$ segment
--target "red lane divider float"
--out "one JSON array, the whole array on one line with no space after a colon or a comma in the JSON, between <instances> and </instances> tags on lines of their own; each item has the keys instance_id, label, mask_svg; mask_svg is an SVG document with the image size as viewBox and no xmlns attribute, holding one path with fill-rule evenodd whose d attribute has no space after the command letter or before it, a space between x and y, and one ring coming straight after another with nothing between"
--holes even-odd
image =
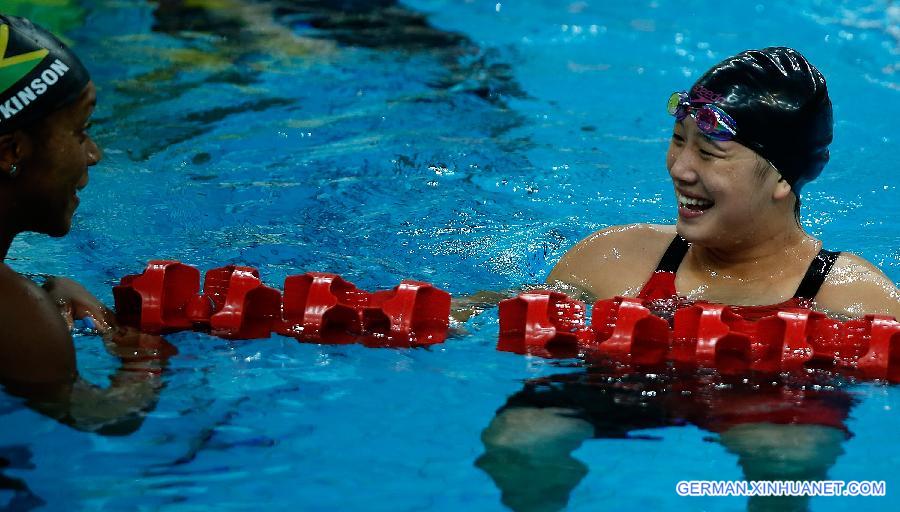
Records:
<instances>
[{"instance_id":1,"label":"red lane divider float","mask_svg":"<svg viewBox=\"0 0 900 512\"><path fill-rule=\"evenodd\" d=\"M312 272L285 278L284 294L261 283L257 269L232 265L207 271L201 294L199 270L176 261L151 261L142 274L125 276L113 290L118 321L151 333L161 333L192 329L208 331L212 334L231 339L266 338L273 332L306 341L321 343L353 343L358 341L370 346L417 346L441 343L446 339L449 326L450 294L427 283L406 280L392 290L371 293L358 288L334 274Z\"/></svg>"},{"instance_id":2,"label":"red lane divider float","mask_svg":"<svg viewBox=\"0 0 900 512\"><path fill-rule=\"evenodd\" d=\"M499 310L500 332L498 350L548 357L600 356L629 365L651 365L667 363L687 367L713 368L725 374L794 372L810 367L824 367L864 378L900 382L900 322L891 317L871 315L843 322L808 309L790 308L755 321L743 318L726 305L699 303L676 310L671 326L667 320L654 315L639 299L617 297L598 301L593 305L591 327L586 325L584 304L557 292L533 291L501 302Z\"/></svg>"},{"instance_id":3,"label":"red lane divider float","mask_svg":"<svg viewBox=\"0 0 900 512\"><path fill-rule=\"evenodd\" d=\"M585 306L583 302L571 299L563 293L537 291L532 293L524 293L515 298L501 301L499 307L500 339L498 349L520 353L528 353L545 357L572 357L578 353L579 347L588 342L594 336L585 325Z\"/></svg>"}]
</instances>

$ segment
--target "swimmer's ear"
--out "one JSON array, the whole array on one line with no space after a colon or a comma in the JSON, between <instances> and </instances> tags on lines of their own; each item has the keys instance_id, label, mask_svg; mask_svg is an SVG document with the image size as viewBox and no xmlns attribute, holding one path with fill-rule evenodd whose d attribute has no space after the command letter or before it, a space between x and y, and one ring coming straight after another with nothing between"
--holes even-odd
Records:
<instances>
[{"instance_id":1,"label":"swimmer's ear","mask_svg":"<svg viewBox=\"0 0 900 512\"><path fill-rule=\"evenodd\" d=\"M779 201L787 198L791 196L792 192L792 188L790 184L782 177L780 177L774 189L773 194L773 199Z\"/></svg>"},{"instance_id":2,"label":"swimmer's ear","mask_svg":"<svg viewBox=\"0 0 900 512\"><path fill-rule=\"evenodd\" d=\"M17 151L15 139L14 135L10 133L0 135L0 175L9 175L17 160L16 157Z\"/></svg>"},{"instance_id":3,"label":"swimmer's ear","mask_svg":"<svg viewBox=\"0 0 900 512\"><path fill-rule=\"evenodd\" d=\"M23 139L21 131L16 130L12 133L0 134L0 176L10 176L15 174L16 170L16 166L23 156Z\"/></svg>"}]
</instances>

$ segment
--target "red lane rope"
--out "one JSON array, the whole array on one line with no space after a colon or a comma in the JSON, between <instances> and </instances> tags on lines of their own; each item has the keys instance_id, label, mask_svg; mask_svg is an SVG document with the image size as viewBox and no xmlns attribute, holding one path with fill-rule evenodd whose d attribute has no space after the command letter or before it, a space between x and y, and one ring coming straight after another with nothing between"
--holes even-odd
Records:
<instances>
[{"instance_id":1,"label":"red lane rope","mask_svg":"<svg viewBox=\"0 0 900 512\"><path fill-rule=\"evenodd\" d=\"M371 293L357 288L337 275L311 272L286 278L283 293L262 283L257 269L232 265L207 271L201 293L199 269L174 261L156 260L150 262L142 274L125 276L113 290L117 316L120 322L150 333L162 333L194 329L231 339L268 338L273 332L305 341L323 343L362 343L370 346L405 347L441 343L446 339L449 325L450 294L427 283L405 280L393 289Z\"/></svg>"},{"instance_id":2,"label":"red lane rope","mask_svg":"<svg viewBox=\"0 0 900 512\"><path fill-rule=\"evenodd\" d=\"M847 321L840 321L809 309L789 308L757 320L747 320L726 305L699 303L677 309L671 322L653 314L644 302L637 299L618 297L598 301L593 305L591 326L586 325L586 304L556 292L534 291L501 302L499 308L500 331L498 349L543 357L582 357L601 356L632 365L649 365L669 363L682 366L712 368L727 374L741 374L749 372L796 372L812 366L834 369L861 378L900 382L900 322L889 316L871 315Z\"/></svg>"}]
</instances>

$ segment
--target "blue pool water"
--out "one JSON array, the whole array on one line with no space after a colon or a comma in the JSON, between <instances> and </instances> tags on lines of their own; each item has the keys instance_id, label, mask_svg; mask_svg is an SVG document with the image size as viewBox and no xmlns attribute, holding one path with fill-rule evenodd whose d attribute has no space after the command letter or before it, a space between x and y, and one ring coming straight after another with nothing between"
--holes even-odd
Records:
<instances>
[{"instance_id":1,"label":"blue pool water","mask_svg":"<svg viewBox=\"0 0 900 512\"><path fill-rule=\"evenodd\" d=\"M234 262L255 266L267 282L279 287L285 276L312 270L337 272L364 289L385 289L405 278L425 279L455 294L540 282L567 248L597 228L628 222L671 223L676 213L663 159L672 124L661 105L672 91L685 88L708 66L745 48L787 44L803 51L827 76L837 121L831 161L821 178L805 188L803 223L826 247L859 253L900 282L900 192L895 174L900 108L900 7L887 1L759 3L433 0L348 2L356 14L344 15L327 6L341 2L237 0L156 3L143 0L80 0L60 26L93 73L100 94L95 136L106 151L105 161L93 169L71 235L59 241L29 234L16 240L8 262L18 270L74 276L109 304L119 277L140 271L148 259L172 258L206 269ZM0 393L0 457L16 460L1 475L23 482L46 510L250 510L502 510L499 489L475 463L485 450L479 437L502 405L530 379L584 369L496 351L497 315L491 310L465 325L466 332L430 349L398 350L305 344L286 338L231 342L197 333L177 333L166 338L181 350L168 367L161 399L138 432L121 438L74 432ZM573 453L589 470L569 495L568 509L746 509L746 498L681 498L674 491L678 479L743 479L738 460L710 431L688 425L640 430L638 439L590 439ZM900 449L892 436L900 430L900 393L893 387L863 383L843 389L857 401L845 423L850 433L827 477L842 480L886 480L886 498L813 498L813 511L900 508ZM117 364L94 335L77 334L79 368L86 379L101 385ZM60 2L12 3L14 10ZM0 509L13 499L11 491L0 491Z\"/></svg>"}]
</instances>

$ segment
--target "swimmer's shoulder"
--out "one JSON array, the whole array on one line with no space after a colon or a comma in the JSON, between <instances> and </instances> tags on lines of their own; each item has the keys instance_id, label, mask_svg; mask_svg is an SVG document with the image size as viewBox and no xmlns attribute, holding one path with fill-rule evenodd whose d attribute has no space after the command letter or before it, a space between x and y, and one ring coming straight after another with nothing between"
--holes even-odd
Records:
<instances>
[{"instance_id":1,"label":"swimmer's shoulder","mask_svg":"<svg viewBox=\"0 0 900 512\"><path fill-rule=\"evenodd\" d=\"M76 374L74 346L69 331L56 306L46 291L14 271L5 264L0 263L0 381L43 383L70 381Z\"/></svg>"},{"instance_id":2,"label":"swimmer's shoulder","mask_svg":"<svg viewBox=\"0 0 900 512\"><path fill-rule=\"evenodd\" d=\"M629 224L608 227L594 233L581 241L567 252L553 270L548 278L548 282L560 281L586 290L597 297L602 298L620 295L632 296L636 295L655 269L666 249L676 234L675 226L646 224Z\"/></svg>"},{"instance_id":3,"label":"swimmer's shoulder","mask_svg":"<svg viewBox=\"0 0 900 512\"><path fill-rule=\"evenodd\" d=\"M890 315L900 318L900 291L892 281L876 266L858 255L843 251L835 262L815 299L818 309L851 317L861 316L865 314L881 314Z\"/></svg>"}]
</instances>

